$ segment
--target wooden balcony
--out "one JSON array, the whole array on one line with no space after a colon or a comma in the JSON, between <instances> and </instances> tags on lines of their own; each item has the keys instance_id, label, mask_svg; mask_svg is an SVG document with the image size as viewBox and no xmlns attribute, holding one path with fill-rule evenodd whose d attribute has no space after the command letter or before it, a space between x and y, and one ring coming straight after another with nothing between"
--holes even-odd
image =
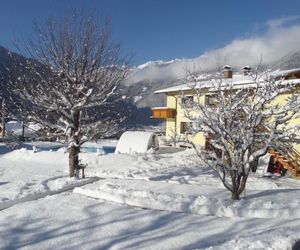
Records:
<instances>
[{"instance_id":1,"label":"wooden balcony","mask_svg":"<svg viewBox=\"0 0 300 250\"><path fill-rule=\"evenodd\" d=\"M270 149L269 152L270 155L274 157L275 162L277 162L281 164L290 174L292 176L298 179L300 179L300 157L299 152L293 149L287 154L289 155L284 156L279 152L273 149Z\"/></svg>"},{"instance_id":2,"label":"wooden balcony","mask_svg":"<svg viewBox=\"0 0 300 250\"><path fill-rule=\"evenodd\" d=\"M154 107L156 108L152 108L152 118L159 119L175 118L176 116L176 109L172 109L167 107Z\"/></svg>"}]
</instances>

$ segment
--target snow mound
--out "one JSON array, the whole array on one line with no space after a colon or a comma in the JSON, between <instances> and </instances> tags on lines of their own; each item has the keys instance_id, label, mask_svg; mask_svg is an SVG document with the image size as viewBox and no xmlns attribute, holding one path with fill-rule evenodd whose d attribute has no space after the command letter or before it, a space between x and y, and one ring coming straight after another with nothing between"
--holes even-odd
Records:
<instances>
[{"instance_id":1,"label":"snow mound","mask_svg":"<svg viewBox=\"0 0 300 250\"><path fill-rule=\"evenodd\" d=\"M263 231L259 230L255 233L251 235L242 234L235 238L217 246L206 248L208 250L220 250L227 249L236 250L245 249L249 250L268 249L293 249L293 244L295 244L297 240L293 231L289 226L284 228L274 229Z\"/></svg>"},{"instance_id":2,"label":"snow mound","mask_svg":"<svg viewBox=\"0 0 300 250\"><path fill-rule=\"evenodd\" d=\"M156 181L147 181L127 179L106 179L78 188L73 189L75 193L133 206L157 210L163 210L177 212L183 212L204 215L212 215L222 217L236 217L259 218L300 218L300 213L299 209L300 203L299 199L300 189L282 189L263 191L249 191L246 198L236 202L232 201L228 191L218 188L213 188L207 189L206 186L168 183Z\"/></svg>"},{"instance_id":3,"label":"snow mound","mask_svg":"<svg viewBox=\"0 0 300 250\"><path fill-rule=\"evenodd\" d=\"M150 132L132 131L128 131L124 133L123 133L118 142L115 153L145 153L149 151L151 149L157 149L158 147L158 141L157 137L154 133Z\"/></svg>"}]
</instances>

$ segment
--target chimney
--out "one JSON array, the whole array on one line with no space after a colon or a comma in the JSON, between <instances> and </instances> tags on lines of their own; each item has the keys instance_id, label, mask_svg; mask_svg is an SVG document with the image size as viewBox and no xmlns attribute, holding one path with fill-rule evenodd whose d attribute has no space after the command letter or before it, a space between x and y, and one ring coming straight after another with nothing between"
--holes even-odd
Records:
<instances>
[{"instance_id":1,"label":"chimney","mask_svg":"<svg viewBox=\"0 0 300 250\"><path fill-rule=\"evenodd\" d=\"M251 72L251 67L250 66L247 66L243 67L243 74L246 76L250 74Z\"/></svg>"},{"instance_id":2,"label":"chimney","mask_svg":"<svg viewBox=\"0 0 300 250\"><path fill-rule=\"evenodd\" d=\"M223 68L223 70L224 78L227 79L232 78L233 72L230 66L229 65L225 65Z\"/></svg>"}]
</instances>

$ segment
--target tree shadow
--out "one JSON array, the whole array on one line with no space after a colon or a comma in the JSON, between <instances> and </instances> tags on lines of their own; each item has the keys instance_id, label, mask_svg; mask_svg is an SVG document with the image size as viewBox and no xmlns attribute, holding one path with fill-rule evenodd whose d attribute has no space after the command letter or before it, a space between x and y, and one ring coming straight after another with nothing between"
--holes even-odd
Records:
<instances>
[{"instance_id":1,"label":"tree shadow","mask_svg":"<svg viewBox=\"0 0 300 250\"><path fill-rule=\"evenodd\" d=\"M268 190L262 191L258 193L250 194L247 195L246 200L248 199L265 197L272 196L280 194L285 193L288 195L288 193L297 192L299 192L299 197L300 195L300 189L275 189L273 190Z\"/></svg>"},{"instance_id":2,"label":"tree shadow","mask_svg":"<svg viewBox=\"0 0 300 250\"><path fill-rule=\"evenodd\" d=\"M8 181L3 181L5 182L0 182L0 186L3 185L11 183Z\"/></svg>"},{"instance_id":3,"label":"tree shadow","mask_svg":"<svg viewBox=\"0 0 300 250\"><path fill-rule=\"evenodd\" d=\"M185 166L179 167L175 165L171 166L167 169L163 169L163 171L155 176L149 178L149 180L158 181L166 180L174 178L178 178L182 177L189 176L189 178L194 178L200 176L214 177L218 178L217 173L211 169L197 166Z\"/></svg>"},{"instance_id":4,"label":"tree shadow","mask_svg":"<svg viewBox=\"0 0 300 250\"><path fill-rule=\"evenodd\" d=\"M32 208L32 203L23 204L15 211L0 213L0 238L4 240L0 244L3 249L18 249L24 247L40 249L46 246L53 248L86 249L143 249L148 248L187 249L204 248L218 245L230 240L242 232L246 235L257 232L257 228L264 228L265 219L254 219L224 218L209 216L196 216L190 214L140 209L89 198L82 198L82 204L78 205L72 200L65 199L66 195L53 196L57 202L54 207L50 207L46 199L38 200ZM283 222L274 220L271 224L273 228L285 226Z\"/></svg>"},{"instance_id":5,"label":"tree shadow","mask_svg":"<svg viewBox=\"0 0 300 250\"><path fill-rule=\"evenodd\" d=\"M1 144L3 145L0 145L0 155L2 155L13 151L15 149L12 147L10 147L6 145Z\"/></svg>"}]
</instances>

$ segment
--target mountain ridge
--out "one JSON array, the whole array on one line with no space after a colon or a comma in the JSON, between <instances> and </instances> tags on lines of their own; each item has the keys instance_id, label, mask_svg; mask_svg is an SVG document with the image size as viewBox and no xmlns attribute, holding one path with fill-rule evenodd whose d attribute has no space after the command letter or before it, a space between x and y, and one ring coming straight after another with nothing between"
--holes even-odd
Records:
<instances>
[{"instance_id":1,"label":"mountain ridge","mask_svg":"<svg viewBox=\"0 0 300 250\"><path fill-rule=\"evenodd\" d=\"M146 107L161 106L165 105L165 97L162 95L155 95L153 91L160 89L177 85L182 84L184 81L186 73L186 68L188 68L188 63L197 70L201 69L197 68L193 62L194 59L186 59L176 59L168 61L156 60L158 61L150 61L135 67L131 70L129 78L130 83L127 83L130 95L137 97L132 101L139 107ZM295 52L291 52L275 61L268 64L261 64L260 66L262 70L268 69L272 71L279 70L285 70L295 68L300 68L300 50ZM202 72L214 74L222 69L222 66L216 64L215 68ZM246 65L248 66L246 60L243 65L237 66L233 66L233 72L242 72L242 67ZM258 65L252 65L248 65L255 68Z\"/></svg>"},{"instance_id":2,"label":"mountain ridge","mask_svg":"<svg viewBox=\"0 0 300 250\"><path fill-rule=\"evenodd\" d=\"M127 81L124 87L124 92L129 98L131 102L136 108L144 111L148 109L148 114L150 107L165 105L165 99L164 95L159 95L153 94L156 90L173 86L178 85L183 83L186 75L186 71L189 66L194 67L198 70L195 64L195 59L189 59L184 58L180 59L176 59L167 61L159 60L146 62L140 65L135 66L130 69L130 73ZM277 60L271 63L261 65L263 69L282 70L296 68L300 68L300 51L297 51L292 53L292 52ZM16 53L12 53L1 45L0 48L0 81L3 85L8 79L8 70L17 65L13 65L13 60L9 57L14 56L19 61L26 60L26 58ZM216 64L215 68L208 68L210 69L204 72L213 74L220 71L221 66ZM241 71L242 66L233 66L233 71ZM257 65L249 65L253 67ZM245 65L247 64L245 60Z\"/></svg>"}]
</instances>

